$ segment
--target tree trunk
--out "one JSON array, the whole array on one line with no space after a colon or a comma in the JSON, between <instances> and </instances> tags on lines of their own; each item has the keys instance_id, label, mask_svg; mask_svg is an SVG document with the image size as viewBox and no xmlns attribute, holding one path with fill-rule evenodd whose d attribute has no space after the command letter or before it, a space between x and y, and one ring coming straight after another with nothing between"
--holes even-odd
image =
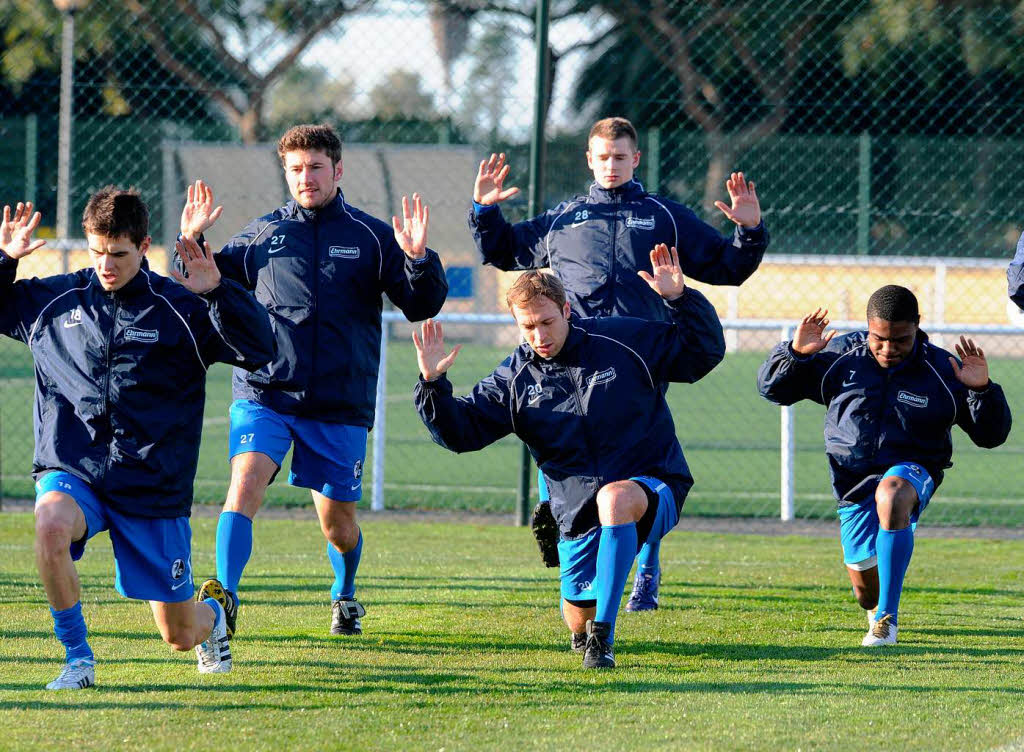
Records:
<instances>
[{"instance_id":1,"label":"tree trunk","mask_svg":"<svg viewBox=\"0 0 1024 752\"><path fill-rule=\"evenodd\" d=\"M703 205L705 221L709 221L717 215L718 211L714 205L714 201L722 198L725 194L725 183L734 166L735 152L728 134L717 131L707 131L705 135L705 143L708 156L708 164L705 179Z\"/></svg>"}]
</instances>

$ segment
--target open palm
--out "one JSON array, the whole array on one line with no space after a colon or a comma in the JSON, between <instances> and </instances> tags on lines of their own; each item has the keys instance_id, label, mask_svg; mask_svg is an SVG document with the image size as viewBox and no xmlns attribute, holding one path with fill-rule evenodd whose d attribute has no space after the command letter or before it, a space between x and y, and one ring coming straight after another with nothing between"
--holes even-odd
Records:
<instances>
[{"instance_id":1,"label":"open palm","mask_svg":"<svg viewBox=\"0 0 1024 752\"><path fill-rule=\"evenodd\" d=\"M393 216L393 228L396 241L406 255L414 259L423 258L426 254L426 241L429 222L429 207L422 203L419 193L414 193L412 211L407 197L403 195L402 202L403 219L400 223L397 216Z\"/></svg>"},{"instance_id":2,"label":"open palm","mask_svg":"<svg viewBox=\"0 0 1024 752\"><path fill-rule=\"evenodd\" d=\"M38 212L32 213L33 206L31 202L24 203L19 202L16 207L12 218L10 205L4 205L2 223L0 223L0 248L9 258L18 259L28 255L45 245L45 240L33 240L31 236L40 223L42 215Z\"/></svg>"},{"instance_id":3,"label":"open palm","mask_svg":"<svg viewBox=\"0 0 1024 752\"><path fill-rule=\"evenodd\" d=\"M835 330L829 331L826 335L824 331L829 322L827 309L818 308L815 312L809 314L802 319L796 330L792 343L792 349L800 355L811 355L823 349L831 340L835 334Z\"/></svg>"}]
</instances>

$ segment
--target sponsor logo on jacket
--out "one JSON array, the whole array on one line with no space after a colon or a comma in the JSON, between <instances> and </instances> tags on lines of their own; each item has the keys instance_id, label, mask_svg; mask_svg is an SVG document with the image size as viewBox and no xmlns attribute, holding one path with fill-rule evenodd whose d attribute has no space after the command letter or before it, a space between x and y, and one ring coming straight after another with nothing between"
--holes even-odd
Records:
<instances>
[{"instance_id":1,"label":"sponsor logo on jacket","mask_svg":"<svg viewBox=\"0 0 1024 752\"><path fill-rule=\"evenodd\" d=\"M588 379L588 383L590 386L594 386L612 381L616 378L616 373L614 367L611 367L602 371L595 373Z\"/></svg>"},{"instance_id":2,"label":"sponsor logo on jacket","mask_svg":"<svg viewBox=\"0 0 1024 752\"><path fill-rule=\"evenodd\" d=\"M655 218L649 217L644 218L631 216L626 221L627 228L631 228L647 230L654 230L656 226Z\"/></svg>"},{"instance_id":3,"label":"sponsor logo on jacket","mask_svg":"<svg viewBox=\"0 0 1024 752\"><path fill-rule=\"evenodd\" d=\"M898 401L914 407L925 408L928 404L928 397L924 396L920 396L904 390L901 390L896 397Z\"/></svg>"},{"instance_id":4,"label":"sponsor logo on jacket","mask_svg":"<svg viewBox=\"0 0 1024 752\"><path fill-rule=\"evenodd\" d=\"M358 259L360 255L360 249L356 247L330 246L329 249L329 255L331 258Z\"/></svg>"},{"instance_id":5,"label":"sponsor logo on jacket","mask_svg":"<svg viewBox=\"0 0 1024 752\"><path fill-rule=\"evenodd\" d=\"M154 329L150 330L133 327L128 327L123 334L126 341L136 341L150 343L158 342L158 330Z\"/></svg>"}]
</instances>

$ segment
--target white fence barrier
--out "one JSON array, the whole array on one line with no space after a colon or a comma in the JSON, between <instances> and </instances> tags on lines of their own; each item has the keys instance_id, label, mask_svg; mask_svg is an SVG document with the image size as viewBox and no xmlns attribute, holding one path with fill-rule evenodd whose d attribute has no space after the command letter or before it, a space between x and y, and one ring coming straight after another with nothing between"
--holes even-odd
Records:
<instances>
[{"instance_id":1,"label":"white fence barrier","mask_svg":"<svg viewBox=\"0 0 1024 752\"><path fill-rule=\"evenodd\" d=\"M386 353L391 323L408 323L403 314L393 311L383 313L382 355L377 387L375 428L373 432L374 469L371 507L375 512L385 509L384 494L386 423L385 419L386 381ZM781 489L780 496L780 518L785 521L793 520L795 511L794 475L796 446L794 412L791 407L782 407L781 411L780 456ZM722 319L726 335L743 331L776 331L780 333L780 342L791 339L795 331L795 322L769 319ZM975 335L1024 335L1024 327L1001 325L958 324L932 323L927 328L928 334ZM510 314L453 314L439 314L435 319L443 323L510 326L514 324ZM839 332L864 330L864 321L834 321L829 326Z\"/></svg>"}]
</instances>

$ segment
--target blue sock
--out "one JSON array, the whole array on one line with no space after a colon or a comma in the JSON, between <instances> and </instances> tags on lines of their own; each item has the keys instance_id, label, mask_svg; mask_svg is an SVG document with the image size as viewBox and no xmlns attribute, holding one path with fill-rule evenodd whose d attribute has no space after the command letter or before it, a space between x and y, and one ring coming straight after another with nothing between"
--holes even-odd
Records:
<instances>
[{"instance_id":1,"label":"blue sock","mask_svg":"<svg viewBox=\"0 0 1024 752\"><path fill-rule=\"evenodd\" d=\"M610 623L609 643L613 641L615 623L622 597L624 587L636 555L638 538L635 522L605 526L601 527L596 566L596 610L595 621Z\"/></svg>"},{"instance_id":2,"label":"blue sock","mask_svg":"<svg viewBox=\"0 0 1024 752\"><path fill-rule=\"evenodd\" d=\"M252 520L239 512L225 511L219 516L216 540L216 555L217 577L223 586L236 594L243 571L251 555L253 542L252 531L253 525Z\"/></svg>"},{"instance_id":3,"label":"blue sock","mask_svg":"<svg viewBox=\"0 0 1024 752\"><path fill-rule=\"evenodd\" d=\"M637 574L650 575L656 575L660 569L659 553L660 555L660 538L654 541L648 540L641 548L637 558Z\"/></svg>"},{"instance_id":4,"label":"blue sock","mask_svg":"<svg viewBox=\"0 0 1024 752\"><path fill-rule=\"evenodd\" d=\"M898 607L904 579L914 549L914 536L912 528L908 527L901 530L879 529L876 540L876 551L878 564L879 586L879 599L876 618L880 618L885 614L892 615L894 624L897 622Z\"/></svg>"},{"instance_id":5,"label":"blue sock","mask_svg":"<svg viewBox=\"0 0 1024 752\"><path fill-rule=\"evenodd\" d=\"M212 598L207 598L202 601L209 606L213 611L215 615L215 623L214 627L221 623L225 616L223 608L219 602ZM207 639L212 635L212 631L211 634Z\"/></svg>"},{"instance_id":6,"label":"blue sock","mask_svg":"<svg viewBox=\"0 0 1024 752\"><path fill-rule=\"evenodd\" d=\"M328 541L327 546L327 554L335 575L335 579L331 592L331 600L352 599L355 595L355 587L354 580L361 556L363 538L360 530L356 546L349 552L342 554Z\"/></svg>"},{"instance_id":7,"label":"blue sock","mask_svg":"<svg viewBox=\"0 0 1024 752\"><path fill-rule=\"evenodd\" d=\"M50 608L54 621L54 632L65 648L66 654L66 662L84 658L94 660L94 655L87 641L87 628L82 613L81 602L77 601L71 608L59 611Z\"/></svg>"}]
</instances>

